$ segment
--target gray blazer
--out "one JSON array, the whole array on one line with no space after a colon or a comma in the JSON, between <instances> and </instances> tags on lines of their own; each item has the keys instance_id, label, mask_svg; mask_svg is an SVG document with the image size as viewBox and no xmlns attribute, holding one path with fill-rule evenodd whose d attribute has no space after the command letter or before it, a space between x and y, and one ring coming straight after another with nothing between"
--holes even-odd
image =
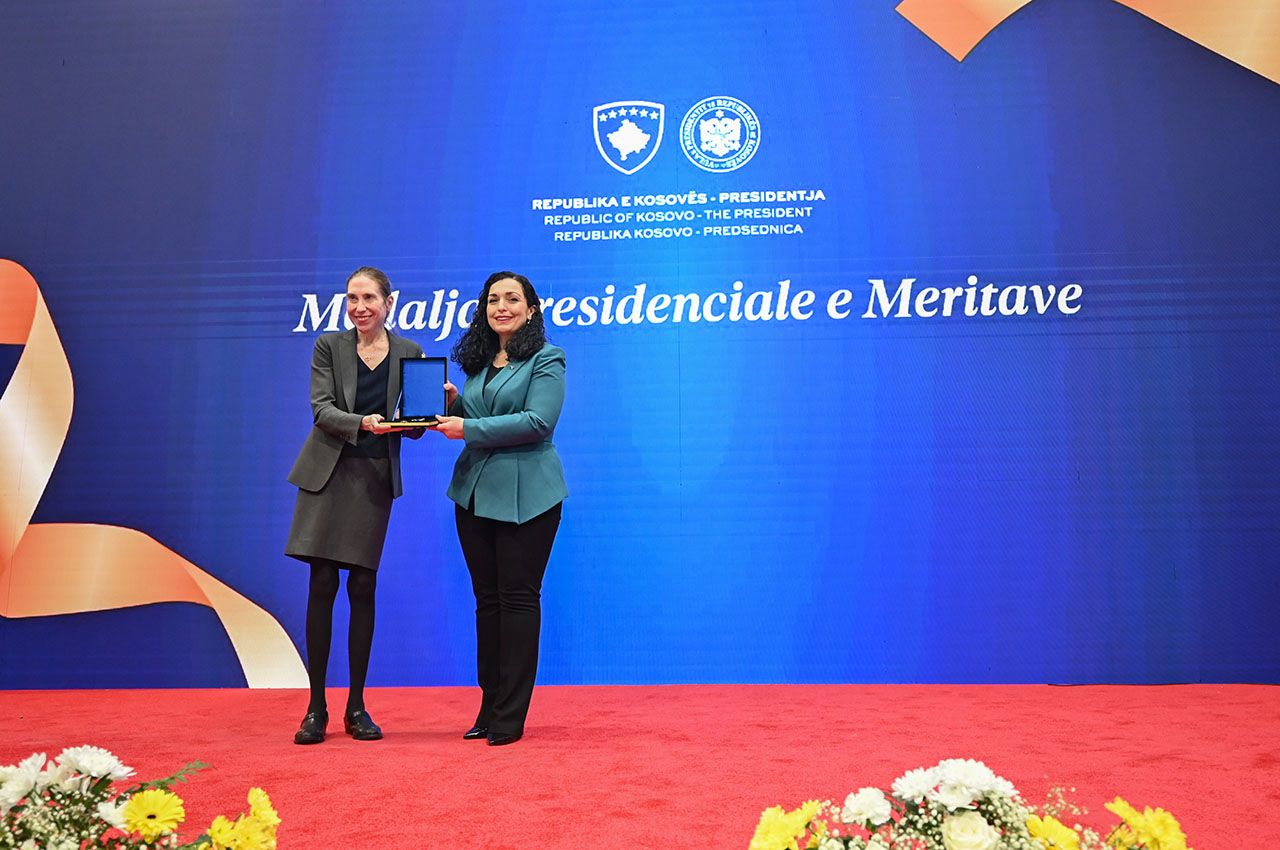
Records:
<instances>
[{"instance_id":1,"label":"gray blazer","mask_svg":"<svg viewBox=\"0 0 1280 850\"><path fill-rule=\"evenodd\" d=\"M323 488L337 464L344 443L356 445L362 416L351 411L355 404L357 388L357 330L324 334L316 339L311 369L310 394L314 424L288 477L289 482L304 490L315 492ZM423 357L423 351L418 344L388 331L390 369L386 410L382 414L391 418L400 394L400 359ZM393 498L402 495L400 464L400 433L390 433L388 443ZM415 438L422 435L421 431L405 432Z\"/></svg>"}]
</instances>

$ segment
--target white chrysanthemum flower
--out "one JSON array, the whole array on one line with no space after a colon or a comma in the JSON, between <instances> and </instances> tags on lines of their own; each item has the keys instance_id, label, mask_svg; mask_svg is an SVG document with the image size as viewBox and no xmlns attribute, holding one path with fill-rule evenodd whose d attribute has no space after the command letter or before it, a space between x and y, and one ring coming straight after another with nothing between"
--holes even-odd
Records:
<instances>
[{"instance_id":1,"label":"white chrysanthemum flower","mask_svg":"<svg viewBox=\"0 0 1280 850\"><path fill-rule=\"evenodd\" d=\"M68 767L50 761L47 766L42 770L37 780L37 788L53 787L67 789L66 780L73 774Z\"/></svg>"},{"instance_id":2,"label":"white chrysanthemum flower","mask_svg":"<svg viewBox=\"0 0 1280 850\"><path fill-rule=\"evenodd\" d=\"M846 823L853 823L879 825L889 820L892 814L892 807L888 800L879 789L872 787L864 787L846 797L840 818Z\"/></svg>"},{"instance_id":3,"label":"white chrysanthemum flower","mask_svg":"<svg viewBox=\"0 0 1280 850\"><path fill-rule=\"evenodd\" d=\"M75 794L87 792L89 788L95 781L92 777L84 776L69 771L66 776L60 780L57 787L66 792Z\"/></svg>"},{"instance_id":4,"label":"white chrysanthemum flower","mask_svg":"<svg viewBox=\"0 0 1280 850\"><path fill-rule=\"evenodd\" d=\"M47 761L45 753L35 753L15 765L0 766L0 784L6 783L12 778L29 775L33 778L41 772Z\"/></svg>"},{"instance_id":5,"label":"white chrysanthemum flower","mask_svg":"<svg viewBox=\"0 0 1280 850\"><path fill-rule=\"evenodd\" d=\"M972 808L977 799L981 794L965 784L956 782L952 780L942 780L936 789L931 790L925 795L931 800L938 802L951 810Z\"/></svg>"},{"instance_id":6,"label":"white chrysanthemum flower","mask_svg":"<svg viewBox=\"0 0 1280 850\"><path fill-rule=\"evenodd\" d=\"M845 850L845 843L836 837L828 836L821 840L818 846L818 850Z\"/></svg>"},{"instance_id":7,"label":"white chrysanthemum flower","mask_svg":"<svg viewBox=\"0 0 1280 850\"><path fill-rule=\"evenodd\" d=\"M949 781L956 785L963 785L971 791L975 799L988 795L998 797L1012 798L1018 794L1016 788L1011 782L997 775L981 761L962 759L950 759L940 762L935 768L939 781Z\"/></svg>"},{"instance_id":8,"label":"white chrysanthemum flower","mask_svg":"<svg viewBox=\"0 0 1280 850\"><path fill-rule=\"evenodd\" d=\"M1017 796L1018 792L1015 786L1009 781L1002 777L996 776L994 781L988 791L997 795L1008 798L1012 798Z\"/></svg>"},{"instance_id":9,"label":"white chrysanthemum flower","mask_svg":"<svg viewBox=\"0 0 1280 850\"><path fill-rule=\"evenodd\" d=\"M97 813L100 818L114 828L124 830L125 828L125 820L122 812L128 800L123 800L115 804L108 802L102 802L97 805Z\"/></svg>"},{"instance_id":10,"label":"white chrysanthemum flower","mask_svg":"<svg viewBox=\"0 0 1280 850\"><path fill-rule=\"evenodd\" d=\"M7 810L36 789L47 758L45 753L35 753L16 765L0 768L0 805Z\"/></svg>"},{"instance_id":11,"label":"white chrysanthemum flower","mask_svg":"<svg viewBox=\"0 0 1280 850\"><path fill-rule=\"evenodd\" d=\"M997 777L984 763L970 759L948 759L939 763L936 768L939 781L950 781L955 784L962 784L981 794L991 789Z\"/></svg>"},{"instance_id":12,"label":"white chrysanthemum flower","mask_svg":"<svg viewBox=\"0 0 1280 850\"><path fill-rule=\"evenodd\" d=\"M894 781L891 787L894 796L901 800L919 804L938 782L934 770L919 768L908 772Z\"/></svg>"},{"instance_id":13,"label":"white chrysanthemum flower","mask_svg":"<svg viewBox=\"0 0 1280 850\"><path fill-rule=\"evenodd\" d=\"M109 777L113 780L123 779L133 774L133 769L125 765L112 753L102 748L89 745L64 749L57 759L58 763L67 765L75 772L96 778Z\"/></svg>"}]
</instances>

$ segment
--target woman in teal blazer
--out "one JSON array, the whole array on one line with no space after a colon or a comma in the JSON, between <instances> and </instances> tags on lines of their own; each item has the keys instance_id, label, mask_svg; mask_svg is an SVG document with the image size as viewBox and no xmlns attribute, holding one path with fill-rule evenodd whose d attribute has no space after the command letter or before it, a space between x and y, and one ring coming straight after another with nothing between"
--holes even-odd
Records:
<instances>
[{"instance_id":1,"label":"woman in teal blazer","mask_svg":"<svg viewBox=\"0 0 1280 850\"><path fill-rule=\"evenodd\" d=\"M441 417L436 429L448 438L466 441L455 467L447 495L454 501L457 530L476 598L477 670L483 699L474 724L463 736L466 740L485 739L491 747L513 743L522 737L536 675L540 626L540 588L561 517L561 503L567 495L562 468L552 437L565 397L565 351L547 343L539 298L526 277L505 271L492 274L484 284L471 325L451 353L468 377L461 395L449 384L449 416Z\"/></svg>"}]
</instances>

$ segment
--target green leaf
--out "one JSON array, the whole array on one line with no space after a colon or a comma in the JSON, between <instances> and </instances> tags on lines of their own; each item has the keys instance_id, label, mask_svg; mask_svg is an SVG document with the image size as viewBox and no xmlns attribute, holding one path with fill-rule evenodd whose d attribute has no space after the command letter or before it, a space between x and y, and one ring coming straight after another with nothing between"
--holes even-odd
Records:
<instances>
[{"instance_id":1,"label":"green leaf","mask_svg":"<svg viewBox=\"0 0 1280 850\"><path fill-rule=\"evenodd\" d=\"M156 789L170 790L172 784L180 782L185 783L189 777L204 769L208 769L210 765L198 760L190 763L167 777L147 782L141 783L122 792L128 796L143 790Z\"/></svg>"}]
</instances>

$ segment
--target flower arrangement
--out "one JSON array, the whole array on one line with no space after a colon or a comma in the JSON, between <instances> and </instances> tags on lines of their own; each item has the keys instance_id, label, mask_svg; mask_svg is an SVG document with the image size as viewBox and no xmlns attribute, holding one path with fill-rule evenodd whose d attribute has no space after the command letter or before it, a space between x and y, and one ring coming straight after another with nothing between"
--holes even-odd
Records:
<instances>
[{"instance_id":1,"label":"flower arrangement","mask_svg":"<svg viewBox=\"0 0 1280 850\"><path fill-rule=\"evenodd\" d=\"M1040 810L1040 815L1032 814L1028 819L1028 831L1039 840L1046 850L1190 850L1180 824L1173 815L1163 809L1146 807L1143 812L1139 812L1121 797L1116 797L1104 807L1120 818L1120 823L1114 826L1105 837L1095 830L1075 824L1068 826L1063 819L1065 815L1075 819L1087 814L1085 810L1072 804L1067 798L1062 787L1051 789L1048 802Z\"/></svg>"},{"instance_id":2,"label":"flower arrangement","mask_svg":"<svg viewBox=\"0 0 1280 850\"><path fill-rule=\"evenodd\" d=\"M253 787L248 794L249 812L231 820L219 814L204 833L187 843L180 843L177 830L186 817L182 799L169 788L207 766L197 761L168 777L118 790L113 785L135 773L108 750L91 746L69 747L51 761L42 752L34 754L15 765L0 767L0 847L4 850L77 850L95 848L140 850L200 848L211 850L275 850L279 818L265 790Z\"/></svg>"},{"instance_id":3,"label":"flower arrangement","mask_svg":"<svg viewBox=\"0 0 1280 850\"><path fill-rule=\"evenodd\" d=\"M910 770L891 783L890 795L875 787L863 787L849 794L842 805L829 801L809 801L789 812L777 805L763 811L748 850L999 850L1190 850L1177 819L1161 808L1138 811L1119 797L1105 807L1122 820L1105 835L1077 824L1069 826L1059 818L1085 813L1068 802L1061 789L1054 789L1047 804L1037 810L1024 803L1014 786L977 760L947 759L930 768Z\"/></svg>"}]
</instances>

